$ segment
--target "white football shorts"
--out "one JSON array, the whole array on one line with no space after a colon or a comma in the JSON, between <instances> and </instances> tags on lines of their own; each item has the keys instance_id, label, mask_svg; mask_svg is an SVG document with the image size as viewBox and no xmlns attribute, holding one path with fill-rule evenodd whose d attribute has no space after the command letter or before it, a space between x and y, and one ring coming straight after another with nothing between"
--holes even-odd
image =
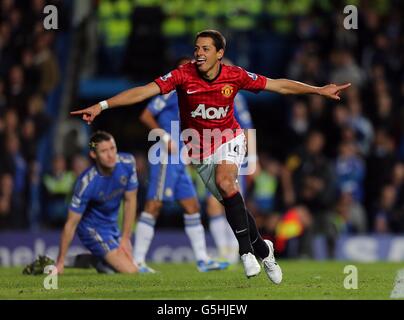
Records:
<instances>
[{"instance_id":1,"label":"white football shorts","mask_svg":"<svg viewBox=\"0 0 404 320\"><path fill-rule=\"evenodd\" d=\"M216 165L221 163L224 161L231 162L237 165L239 171L242 164L247 151L246 138L243 132L236 137L229 141L221 145L213 154L208 157L203 159L199 162L191 161L196 169L202 180L209 191L220 201L224 200L223 199L216 185L215 178Z\"/></svg>"}]
</instances>

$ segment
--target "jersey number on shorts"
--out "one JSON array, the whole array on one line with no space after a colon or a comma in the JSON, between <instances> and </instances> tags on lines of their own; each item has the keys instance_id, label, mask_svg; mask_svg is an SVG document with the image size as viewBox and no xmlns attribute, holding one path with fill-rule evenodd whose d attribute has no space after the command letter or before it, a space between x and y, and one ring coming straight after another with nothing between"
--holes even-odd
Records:
<instances>
[{"instance_id":1,"label":"jersey number on shorts","mask_svg":"<svg viewBox=\"0 0 404 320\"><path fill-rule=\"evenodd\" d=\"M233 152L237 154L238 156L240 151L239 149L241 147L238 145L232 146L234 145L229 144L228 146L229 148L229 152Z\"/></svg>"}]
</instances>

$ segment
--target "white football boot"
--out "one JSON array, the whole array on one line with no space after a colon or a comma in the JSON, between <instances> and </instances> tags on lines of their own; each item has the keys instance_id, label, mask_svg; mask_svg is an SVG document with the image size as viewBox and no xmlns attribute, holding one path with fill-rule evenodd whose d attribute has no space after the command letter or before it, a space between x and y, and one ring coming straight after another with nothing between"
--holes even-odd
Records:
<instances>
[{"instance_id":1,"label":"white football boot","mask_svg":"<svg viewBox=\"0 0 404 320\"><path fill-rule=\"evenodd\" d=\"M139 273L156 273L156 270L155 270L150 267L144 262L142 263L138 263L138 269Z\"/></svg>"},{"instance_id":2,"label":"white football boot","mask_svg":"<svg viewBox=\"0 0 404 320\"><path fill-rule=\"evenodd\" d=\"M275 260L274 253L273 243L269 240L264 240L268 246L269 248L269 255L265 258L262 261L264 268L265 271L268 277L272 282L276 284L280 284L282 281L282 271L280 267Z\"/></svg>"},{"instance_id":3,"label":"white football boot","mask_svg":"<svg viewBox=\"0 0 404 320\"><path fill-rule=\"evenodd\" d=\"M241 256L241 260L243 264L245 273L247 277L248 278L253 277L259 274L261 270L260 264L258 262L255 256L251 253L246 253L248 254L244 254Z\"/></svg>"}]
</instances>

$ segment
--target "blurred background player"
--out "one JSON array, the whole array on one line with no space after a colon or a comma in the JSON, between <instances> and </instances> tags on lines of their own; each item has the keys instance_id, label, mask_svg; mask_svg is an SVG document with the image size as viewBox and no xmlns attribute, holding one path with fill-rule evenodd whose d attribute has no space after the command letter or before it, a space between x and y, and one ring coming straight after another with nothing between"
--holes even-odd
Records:
<instances>
[{"instance_id":1,"label":"blurred background player","mask_svg":"<svg viewBox=\"0 0 404 320\"><path fill-rule=\"evenodd\" d=\"M97 270L101 272L109 272L113 271L125 273L136 273L139 269L133 261L132 254L131 236L136 212L136 199L138 184L135 161L133 155L125 153L118 153L114 138L111 134L103 131L98 131L90 138L90 157L96 163L84 171L77 179L71 203L69 208L68 217L61 236L59 252L56 266L59 273L63 273L66 254L77 228L78 236L85 247L96 257L100 259ZM122 235L120 233L117 222L120 205L122 200L124 201L124 217Z\"/></svg>"},{"instance_id":2,"label":"blurred background player","mask_svg":"<svg viewBox=\"0 0 404 320\"><path fill-rule=\"evenodd\" d=\"M181 206L185 211L184 218L185 231L190 241L197 263L198 270L202 272L224 269L228 265L213 260L208 256L207 251L204 228L201 221L200 207L192 180L186 170L186 166L182 161L176 162L169 158L173 154L178 154L183 144L180 140L178 98L175 90L165 95L152 99L141 115L140 119L150 130L157 129L163 130L160 152L167 153L159 156L167 160L157 164L149 163L149 183L144 210L141 214L136 227L134 251L134 257L138 264L141 271L146 272L155 272L146 263L146 256L153 238L155 224L164 202L178 201ZM190 58L184 57L178 60L177 66L190 62ZM172 139L172 128L177 130L177 139Z\"/></svg>"}]
</instances>

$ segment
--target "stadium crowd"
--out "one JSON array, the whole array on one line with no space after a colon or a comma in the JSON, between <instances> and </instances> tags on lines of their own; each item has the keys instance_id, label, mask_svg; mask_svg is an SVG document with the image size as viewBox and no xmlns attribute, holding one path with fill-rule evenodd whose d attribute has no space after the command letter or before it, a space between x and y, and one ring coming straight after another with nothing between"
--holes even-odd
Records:
<instances>
[{"instance_id":1,"label":"stadium crowd","mask_svg":"<svg viewBox=\"0 0 404 320\"><path fill-rule=\"evenodd\" d=\"M38 144L42 137L47 134L51 119L46 112L47 99L58 84L60 78L59 67L53 48L55 33L44 31L43 22L43 9L46 2L41 0L32 1L28 4L20 1L2 0L0 4L0 147L0 228L27 228L29 221L27 214L29 207L31 187L37 177L38 168L37 155Z\"/></svg>"},{"instance_id":2,"label":"stadium crowd","mask_svg":"<svg viewBox=\"0 0 404 320\"><path fill-rule=\"evenodd\" d=\"M281 6L277 0L253 0L246 7L244 1L231 1L231 9L227 5L228 1L207 1L208 5L200 5L200 1L183 1L183 6L175 6L182 1L130 0L93 1L98 23L98 74L119 74L123 72L136 80L150 79L167 70L166 62L190 47L195 31L209 27L223 31L229 43L228 55L238 64L252 71L272 77L285 77L316 85L332 82L336 83L351 82L352 86L338 103L328 101L318 96L273 99L269 102L250 102L250 112L256 121L260 168L249 180L247 204L265 235L276 240L281 251L290 238L301 237L302 253L310 255L309 242L316 233L326 234L331 252L337 236L341 234L376 233L404 233L404 105L404 63L402 56L404 42L403 9L401 1L354 1L359 9L359 25L357 30L345 30L343 22L345 1L291 0ZM0 228L28 228L27 210L31 179L35 177L37 143L45 133L50 118L44 111L47 97L59 81L58 66L52 47L55 33L43 31L40 10L46 1L32 0L29 9L11 0L1 0L0 25ZM42 224L48 227L60 227L63 223L74 179L89 163L84 152L68 159L63 155L54 155L51 172L42 174ZM162 12L153 22L161 28L141 29L142 14L151 12L140 8L155 8ZM139 154L139 174L141 186L147 183L147 161ZM152 35L154 40L137 47L132 40ZM259 120L263 117L275 125L269 132ZM274 65L273 59L279 59L273 76L265 64ZM282 47L266 46L266 41L289 44ZM153 52L163 52L158 66Z\"/></svg>"}]
</instances>

